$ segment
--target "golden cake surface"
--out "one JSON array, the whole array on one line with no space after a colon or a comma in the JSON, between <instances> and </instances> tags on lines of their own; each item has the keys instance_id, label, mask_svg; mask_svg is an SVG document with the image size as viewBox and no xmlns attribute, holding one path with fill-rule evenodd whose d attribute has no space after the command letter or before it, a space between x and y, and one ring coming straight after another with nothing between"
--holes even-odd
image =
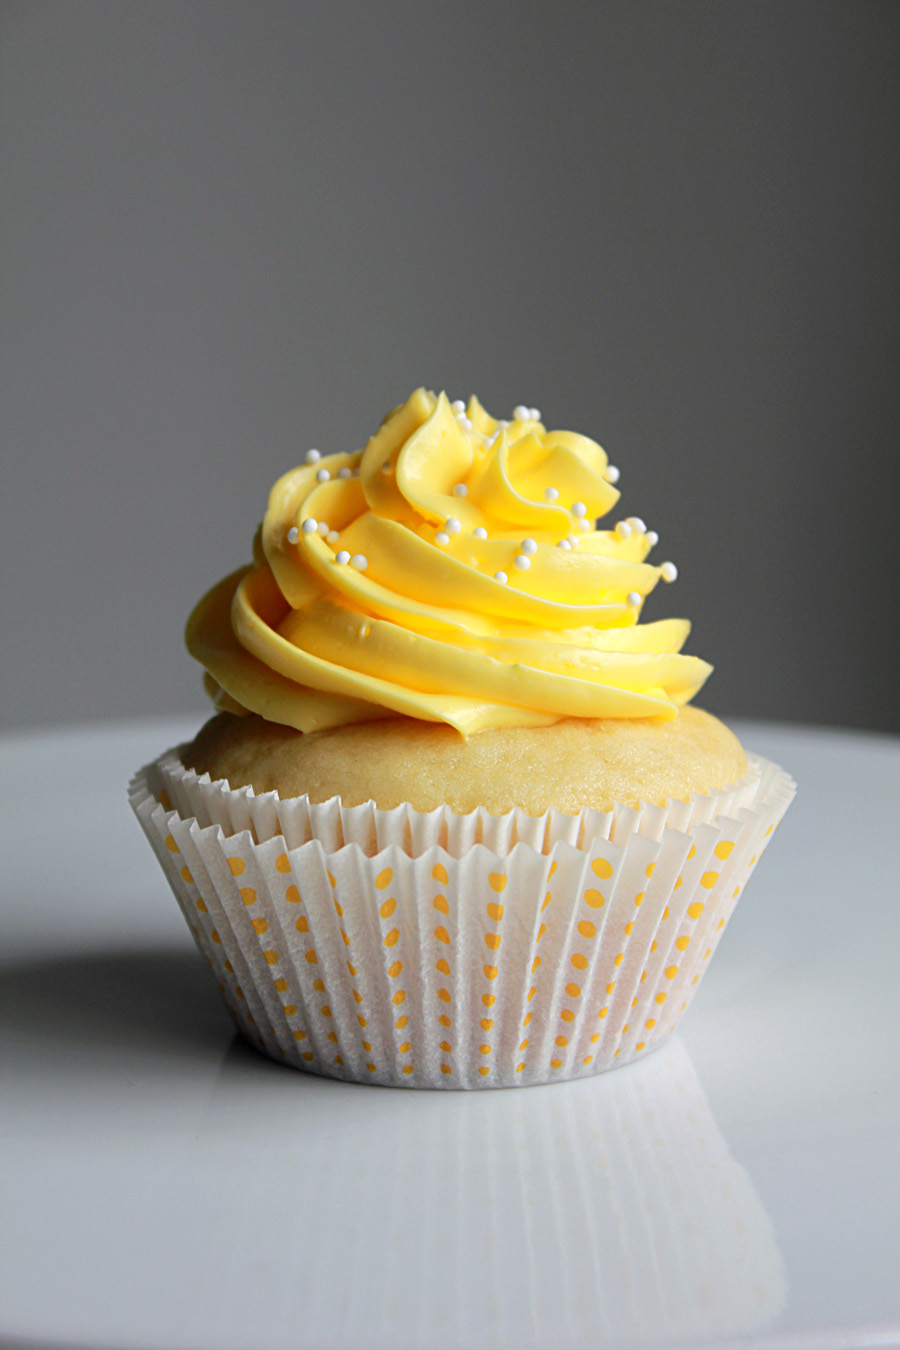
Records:
<instances>
[{"instance_id":1,"label":"golden cake surface","mask_svg":"<svg viewBox=\"0 0 900 1350\"><path fill-rule=\"evenodd\" d=\"M422 813L446 805L460 815L480 806L497 816L517 807L536 817L551 808L576 815L584 806L607 812L616 801L637 807L641 801L659 803L722 787L746 774L747 758L736 736L716 717L688 706L675 719L564 719L548 726L487 729L466 740L449 726L402 717L348 725L306 734L255 716L217 715L207 722L184 755L185 766L237 787L250 786L258 793L275 790L283 797L307 795L315 803L338 795L346 807L372 800L380 810L407 803Z\"/></svg>"}]
</instances>

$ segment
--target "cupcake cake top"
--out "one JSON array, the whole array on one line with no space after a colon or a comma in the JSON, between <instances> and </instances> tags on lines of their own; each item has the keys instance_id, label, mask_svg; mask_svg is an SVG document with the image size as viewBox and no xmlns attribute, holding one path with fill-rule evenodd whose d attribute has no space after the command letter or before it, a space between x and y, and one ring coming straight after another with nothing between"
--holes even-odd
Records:
<instances>
[{"instance_id":1,"label":"cupcake cake top","mask_svg":"<svg viewBox=\"0 0 900 1350\"><path fill-rule=\"evenodd\" d=\"M711 670L707 662L680 653L691 626L683 618L640 623L643 600L659 581L675 580L674 564L646 562L657 537L635 516L602 530L594 526L618 502L617 472L598 443L574 432L546 430L537 408L516 407L511 420L496 420L472 396L467 406L421 388L388 415L362 452L328 454L312 450L274 485L254 547L254 563L219 582L198 604L187 623L187 649L206 669L206 686L217 708L252 713L305 732L397 714L450 724L466 737L492 726L541 726L565 717L614 718L671 717L698 692Z\"/></svg>"}]
</instances>

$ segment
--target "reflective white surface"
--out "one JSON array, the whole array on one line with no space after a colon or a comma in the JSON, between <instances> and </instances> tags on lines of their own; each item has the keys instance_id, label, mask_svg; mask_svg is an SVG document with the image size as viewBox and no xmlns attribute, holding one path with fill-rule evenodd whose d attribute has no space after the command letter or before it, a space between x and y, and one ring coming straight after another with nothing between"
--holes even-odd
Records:
<instances>
[{"instance_id":1,"label":"reflective white surface","mask_svg":"<svg viewBox=\"0 0 900 1350\"><path fill-rule=\"evenodd\" d=\"M737 728L748 746L784 764L799 781L799 793L739 907L681 1032L652 1059L590 1081L492 1093L405 1093L308 1078L260 1057L238 1041L124 798L125 783L136 766L191 731L191 723L159 722L34 735L0 742L3 878L0 959L0 1343L102 1347L301 1348L561 1347L710 1345L861 1346L893 1344L900 1333L897 1155L900 756L896 740L762 725Z\"/></svg>"}]
</instances>

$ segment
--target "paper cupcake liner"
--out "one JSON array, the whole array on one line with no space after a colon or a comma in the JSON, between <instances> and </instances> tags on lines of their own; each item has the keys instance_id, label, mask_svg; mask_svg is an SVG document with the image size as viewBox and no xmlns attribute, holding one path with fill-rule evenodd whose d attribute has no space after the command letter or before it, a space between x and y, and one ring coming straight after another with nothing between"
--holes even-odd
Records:
<instances>
[{"instance_id":1,"label":"paper cupcake liner","mask_svg":"<svg viewBox=\"0 0 900 1350\"><path fill-rule=\"evenodd\" d=\"M787 773L767 761L751 757L748 777L719 791L657 806L529 817L517 810L498 818L480 810L459 817L448 811L378 810L372 803L345 809L337 798L321 804L230 788L184 768L175 749L137 773L129 797L240 1031L276 1060L325 1076L384 1085L455 1088L525 1085L594 1074L647 1054L673 1031L697 987L742 889L796 791Z\"/></svg>"}]
</instances>

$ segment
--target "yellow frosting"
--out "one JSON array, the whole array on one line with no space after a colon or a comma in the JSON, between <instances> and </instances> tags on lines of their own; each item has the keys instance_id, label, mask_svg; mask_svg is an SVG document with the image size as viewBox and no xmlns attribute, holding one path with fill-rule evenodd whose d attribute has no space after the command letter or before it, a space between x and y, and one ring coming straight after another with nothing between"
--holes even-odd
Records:
<instances>
[{"instance_id":1,"label":"yellow frosting","mask_svg":"<svg viewBox=\"0 0 900 1350\"><path fill-rule=\"evenodd\" d=\"M572 432L548 430L523 408L511 422L497 422L472 397L465 411L422 388L388 416L362 452L323 456L288 472L274 486L254 549L255 563L218 583L195 608L187 624L187 648L207 669L207 688L217 706L308 731L395 714L449 723L466 736L495 725L545 725L566 716L601 718L670 717L699 690L712 667L680 651L690 629L685 619L638 623L642 600L658 582L662 569L645 562L653 541L643 529L603 531L582 526L609 511L618 499L605 453L594 441Z\"/></svg>"}]
</instances>

